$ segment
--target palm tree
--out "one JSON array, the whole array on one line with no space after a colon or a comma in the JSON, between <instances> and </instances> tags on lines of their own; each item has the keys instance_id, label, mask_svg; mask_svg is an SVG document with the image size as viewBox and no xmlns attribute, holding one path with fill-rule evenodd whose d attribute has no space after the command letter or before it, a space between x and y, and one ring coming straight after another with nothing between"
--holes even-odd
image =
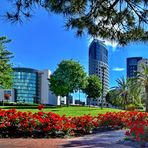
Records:
<instances>
[{"instance_id":1,"label":"palm tree","mask_svg":"<svg viewBox=\"0 0 148 148\"><path fill-rule=\"evenodd\" d=\"M137 82L137 78L130 78L129 85L129 90L130 96L131 100L130 98L132 104L136 104L134 105L138 106L142 104L142 95L141 91L142 91L141 87L139 87L139 84Z\"/></svg>"},{"instance_id":2,"label":"palm tree","mask_svg":"<svg viewBox=\"0 0 148 148\"><path fill-rule=\"evenodd\" d=\"M141 65L142 70L140 70L142 71L137 73L138 83L140 83L144 90L146 98L146 112L148 112L148 66L146 65Z\"/></svg>"},{"instance_id":3,"label":"palm tree","mask_svg":"<svg viewBox=\"0 0 148 148\"><path fill-rule=\"evenodd\" d=\"M120 77L122 78L116 80L116 81L118 84L119 85L115 88L119 91L118 96L118 98L120 102L121 106L123 106L125 110L127 104L129 103L129 97L130 93L129 92L129 87L130 81L128 78L127 81L124 77Z\"/></svg>"},{"instance_id":4,"label":"palm tree","mask_svg":"<svg viewBox=\"0 0 148 148\"><path fill-rule=\"evenodd\" d=\"M142 100L141 97L141 86L140 88L138 82L137 84L137 79L135 78L130 78L126 79L123 77L120 78L116 80L116 81L118 85L119 86L113 87L115 92L117 93L113 93L116 95L112 97L114 98L113 99L112 102L119 105L120 106L121 106L125 109L126 109L126 105L128 105L132 104L136 106L138 106L142 104L141 101Z\"/></svg>"},{"instance_id":5,"label":"palm tree","mask_svg":"<svg viewBox=\"0 0 148 148\"><path fill-rule=\"evenodd\" d=\"M118 101L120 102L121 106L123 106L125 110L126 106L127 105L132 104L136 105L140 105L141 103L141 88L139 87L138 86L136 79L132 78L125 79L124 77L121 78L116 80L116 81L118 84L119 85L115 88L118 90Z\"/></svg>"}]
</instances>

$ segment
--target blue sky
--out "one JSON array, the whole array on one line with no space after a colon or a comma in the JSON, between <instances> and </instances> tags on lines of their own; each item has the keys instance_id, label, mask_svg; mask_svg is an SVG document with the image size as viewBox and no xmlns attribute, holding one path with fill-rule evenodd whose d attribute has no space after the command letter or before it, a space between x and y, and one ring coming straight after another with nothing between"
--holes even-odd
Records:
<instances>
[{"instance_id":1,"label":"blue sky","mask_svg":"<svg viewBox=\"0 0 148 148\"><path fill-rule=\"evenodd\" d=\"M62 17L57 15L49 14L42 10L36 12L31 21L25 21L22 25L16 24L15 25L4 21L0 21L0 36L6 36L13 41L8 45L8 49L14 53L14 57L13 61L15 66L29 67L37 69L49 69L53 72L56 68L59 62L64 59L71 59L78 60L84 67L86 72L88 72L88 45L90 40L88 36L85 36L81 38L77 38L75 35L75 31L73 30L66 31L63 26L64 26L64 21ZM109 54L110 79L110 87L116 85L115 80L120 77L126 75L126 58L134 56L140 56L148 58L148 44L139 43L133 43L128 45L124 47L114 47L108 46ZM6 10L8 6L4 2L4 0L2 0L1 5L5 5L4 10L2 9L0 10L0 14Z\"/></svg>"}]
</instances>

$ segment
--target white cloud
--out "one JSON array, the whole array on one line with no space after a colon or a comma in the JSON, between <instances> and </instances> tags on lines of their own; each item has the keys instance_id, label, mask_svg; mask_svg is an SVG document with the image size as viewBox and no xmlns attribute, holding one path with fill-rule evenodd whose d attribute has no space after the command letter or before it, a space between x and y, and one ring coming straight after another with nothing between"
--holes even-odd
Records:
<instances>
[{"instance_id":1,"label":"white cloud","mask_svg":"<svg viewBox=\"0 0 148 148\"><path fill-rule=\"evenodd\" d=\"M126 70L124 69L126 68L116 67L111 70L116 71L120 71L118 72L123 71Z\"/></svg>"}]
</instances>

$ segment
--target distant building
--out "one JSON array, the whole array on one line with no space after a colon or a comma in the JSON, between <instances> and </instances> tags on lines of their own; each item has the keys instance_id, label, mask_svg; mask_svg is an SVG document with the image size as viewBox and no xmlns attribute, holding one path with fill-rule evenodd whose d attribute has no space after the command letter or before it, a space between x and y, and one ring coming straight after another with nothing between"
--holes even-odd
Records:
<instances>
[{"instance_id":1,"label":"distant building","mask_svg":"<svg viewBox=\"0 0 148 148\"><path fill-rule=\"evenodd\" d=\"M87 105L100 106L101 106L102 102L101 98L97 99L94 99L90 98L92 99L87 99ZM103 106L108 107L109 104L107 103L105 99L103 101Z\"/></svg>"},{"instance_id":2,"label":"distant building","mask_svg":"<svg viewBox=\"0 0 148 148\"><path fill-rule=\"evenodd\" d=\"M40 103L41 101L41 72L37 70L29 68L13 68L13 89L17 90L16 91L16 102L33 103Z\"/></svg>"},{"instance_id":3,"label":"distant building","mask_svg":"<svg viewBox=\"0 0 148 148\"><path fill-rule=\"evenodd\" d=\"M107 94L109 86L109 74L108 57L108 50L104 43L103 42L96 39L94 39L90 45L89 48L89 75L96 75L101 79L99 80L103 81L104 92L103 96L104 100L105 103L105 95ZM101 97L100 100L96 99L92 99L95 101L92 102L91 100L91 104L98 105L100 105ZM88 103L88 100L87 101Z\"/></svg>"},{"instance_id":4,"label":"distant building","mask_svg":"<svg viewBox=\"0 0 148 148\"><path fill-rule=\"evenodd\" d=\"M142 57L129 57L131 58L127 58L127 78L132 78L136 77L138 68L138 63L141 59L142 61Z\"/></svg>"},{"instance_id":5,"label":"distant building","mask_svg":"<svg viewBox=\"0 0 148 148\"><path fill-rule=\"evenodd\" d=\"M51 73L50 70L44 70L42 71L34 69L28 68L24 68L16 67L18 68L13 68L13 89L11 90L7 90L1 89L0 92L0 96L1 100L0 101L7 100L3 98L7 96L10 94L10 97L9 102L14 102L31 103L29 104L38 103L52 105L60 105L60 101L61 99L61 104L66 104L66 97L59 98L61 97L54 95L54 93L50 91L49 85L49 81ZM7 91L7 95L6 93Z\"/></svg>"},{"instance_id":6,"label":"distant building","mask_svg":"<svg viewBox=\"0 0 148 148\"><path fill-rule=\"evenodd\" d=\"M68 96L69 104L74 105L74 99L72 95L70 95Z\"/></svg>"},{"instance_id":7,"label":"distant building","mask_svg":"<svg viewBox=\"0 0 148 148\"><path fill-rule=\"evenodd\" d=\"M84 106L85 104L85 102L80 100L75 99L77 100L75 100L75 105L80 105Z\"/></svg>"},{"instance_id":8,"label":"distant building","mask_svg":"<svg viewBox=\"0 0 148 148\"><path fill-rule=\"evenodd\" d=\"M142 72L143 68L142 70L142 65L144 65L148 66L148 59L143 59L139 61L138 62L138 72Z\"/></svg>"}]
</instances>

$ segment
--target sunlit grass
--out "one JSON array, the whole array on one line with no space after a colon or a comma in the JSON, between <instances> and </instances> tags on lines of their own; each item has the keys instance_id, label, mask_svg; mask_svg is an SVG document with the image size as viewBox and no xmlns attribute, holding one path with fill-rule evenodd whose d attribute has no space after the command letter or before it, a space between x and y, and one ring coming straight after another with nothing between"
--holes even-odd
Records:
<instances>
[{"instance_id":1,"label":"sunlit grass","mask_svg":"<svg viewBox=\"0 0 148 148\"><path fill-rule=\"evenodd\" d=\"M70 106L68 107L46 107L42 110L45 112L52 112L56 113L60 115L73 116L81 116L85 114L89 114L93 116L98 115L99 113L103 114L101 113L112 112L118 112L122 110L117 109L107 108L103 108L103 109L95 107L86 107L74 106ZM31 111L33 113L40 111L37 108L37 106L10 106L12 107L8 106L3 106L5 107L0 107L0 108L7 109L15 108L19 111L23 111L23 112L27 111Z\"/></svg>"}]
</instances>

